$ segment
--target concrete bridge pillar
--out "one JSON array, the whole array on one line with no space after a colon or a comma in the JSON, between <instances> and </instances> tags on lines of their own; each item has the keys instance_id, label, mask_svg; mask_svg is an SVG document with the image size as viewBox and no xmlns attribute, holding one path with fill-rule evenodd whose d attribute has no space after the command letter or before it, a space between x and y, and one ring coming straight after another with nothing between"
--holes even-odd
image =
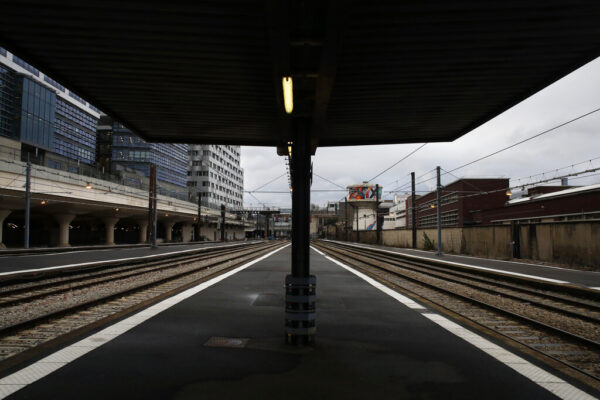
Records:
<instances>
[{"instance_id":1,"label":"concrete bridge pillar","mask_svg":"<svg viewBox=\"0 0 600 400\"><path fill-rule=\"evenodd\" d=\"M116 224L119 220L121 218L117 217L104 217L103 221L105 225L106 233L106 237L105 244L108 245L114 245L114 229Z\"/></svg>"},{"instance_id":2,"label":"concrete bridge pillar","mask_svg":"<svg viewBox=\"0 0 600 400\"><path fill-rule=\"evenodd\" d=\"M164 221L163 223L165 227L165 242L171 242L172 240L172 231L175 224L175 222L173 221Z\"/></svg>"},{"instance_id":3,"label":"concrete bridge pillar","mask_svg":"<svg viewBox=\"0 0 600 400\"><path fill-rule=\"evenodd\" d=\"M147 235L148 221L147 219L141 219L137 221L139 228L139 243L146 243L147 239Z\"/></svg>"},{"instance_id":4,"label":"concrete bridge pillar","mask_svg":"<svg viewBox=\"0 0 600 400\"><path fill-rule=\"evenodd\" d=\"M12 211L13 210L1 209L0 210L0 249L3 249L7 247L3 244L3 223L5 219Z\"/></svg>"},{"instance_id":5,"label":"concrete bridge pillar","mask_svg":"<svg viewBox=\"0 0 600 400\"><path fill-rule=\"evenodd\" d=\"M192 238L192 233L193 227L191 223L185 222L182 226L182 241L185 242L190 242Z\"/></svg>"},{"instance_id":6,"label":"concrete bridge pillar","mask_svg":"<svg viewBox=\"0 0 600 400\"><path fill-rule=\"evenodd\" d=\"M55 214L54 216L55 220L59 223L59 238L58 247L70 247L69 240L69 225L77 215L71 214Z\"/></svg>"}]
</instances>

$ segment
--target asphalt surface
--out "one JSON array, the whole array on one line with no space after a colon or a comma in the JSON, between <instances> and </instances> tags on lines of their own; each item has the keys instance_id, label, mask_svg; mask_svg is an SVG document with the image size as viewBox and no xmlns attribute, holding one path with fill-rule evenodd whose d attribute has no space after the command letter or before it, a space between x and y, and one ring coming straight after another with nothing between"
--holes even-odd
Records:
<instances>
[{"instance_id":1,"label":"asphalt surface","mask_svg":"<svg viewBox=\"0 0 600 400\"><path fill-rule=\"evenodd\" d=\"M104 249L90 250L79 250L75 249L69 252L16 255L7 255L0 257L0 273L21 271L25 270L60 266L98 261L103 261L138 257L161 254L225 245L229 245L233 243L244 243L242 242L229 242L225 243L217 242L204 242L202 243L192 243L188 245L174 245L160 246L157 248L144 247L124 248L120 247Z\"/></svg>"},{"instance_id":2,"label":"asphalt surface","mask_svg":"<svg viewBox=\"0 0 600 400\"><path fill-rule=\"evenodd\" d=\"M311 255L312 272L317 275L317 341L314 348L300 349L284 345L283 283L290 266L291 248L287 248L274 255L184 300L43 378L14 393L9 399L326 399L464 399L555 399L552 394L480 350L459 338L313 251ZM205 343L212 337L245 338L250 340L244 348L206 347Z\"/></svg>"},{"instance_id":3,"label":"asphalt surface","mask_svg":"<svg viewBox=\"0 0 600 400\"><path fill-rule=\"evenodd\" d=\"M550 266L525 263L489 259L473 257L445 254L438 256L433 252L393 247L350 242L340 242L354 245L380 249L397 253L405 254L437 260L454 262L495 269L501 271L505 271L536 276L564 281L587 287L600 287L600 272L586 271Z\"/></svg>"}]
</instances>

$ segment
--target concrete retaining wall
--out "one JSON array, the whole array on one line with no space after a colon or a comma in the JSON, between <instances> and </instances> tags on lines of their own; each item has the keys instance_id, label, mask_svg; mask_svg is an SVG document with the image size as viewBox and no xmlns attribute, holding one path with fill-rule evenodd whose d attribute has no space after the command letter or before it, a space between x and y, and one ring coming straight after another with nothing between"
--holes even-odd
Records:
<instances>
[{"instance_id":1,"label":"concrete retaining wall","mask_svg":"<svg viewBox=\"0 0 600 400\"><path fill-rule=\"evenodd\" d=\"M583 221L581 222L565 222L530 224L520 226L520 246L521 258L572 265L582 265L591 267L600 268L600 221ZM486 226L458 228L443 228L442 233L442 247L444 252L486 257L507 260L512 258L513 246L512 229L510 225ZM382 245L408 248L412 247L412 230L388 230L382 232ZM418 229L417 234L417 248L426 250L426 235L435 248L437 248L437 229ZM330 226L327 235L330 239L345 240L345 235L343 228ZM360 243L376 244L376 231L360 232ZM349 241L356 241L356 232L351 231L348 235Z\"/></svg>"}]
</instances>

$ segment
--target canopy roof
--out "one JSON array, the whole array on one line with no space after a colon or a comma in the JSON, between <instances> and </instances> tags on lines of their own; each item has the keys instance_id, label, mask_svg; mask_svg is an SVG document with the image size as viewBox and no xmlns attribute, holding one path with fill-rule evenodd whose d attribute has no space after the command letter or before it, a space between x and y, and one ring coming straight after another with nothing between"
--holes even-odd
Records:
<instances>
[{"instance_id":1,"label":"canopy roof","mask_svg":"<svg viewBox=\"0 0 600 400\"><path fill-rule=\"evenodd\" d=\"M164 0L131 1L93 0L74 2L51 0L3 1L0 16L0 43L148 140L170 142L285 146L295 120L302 120L311 132L313 145L326 146L445 141L454 140L600 55L600 1L435 1L431 2L381 1L376 2L249 0L194 1ZM282 102L281 77L288 75L294 78L294 113L286 115Z\"/></svg>"}]
</instances>

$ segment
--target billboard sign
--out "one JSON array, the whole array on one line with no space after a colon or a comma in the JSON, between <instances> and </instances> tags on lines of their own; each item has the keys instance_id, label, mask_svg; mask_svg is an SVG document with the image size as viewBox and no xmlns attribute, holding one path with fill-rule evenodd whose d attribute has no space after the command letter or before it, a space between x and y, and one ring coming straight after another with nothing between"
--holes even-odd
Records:
<instances>
[{"instance_id":1,"label":"billboard sign","mask_svg":"<svg viewBox=\"0 0 600 400\"><path fill-rule=\"evenodd\" d=\"M381 186L378 188L379 196L377 196L376 189L376 185L366 185L363 184L359 185L354 185L346 187L348 191L347 200L350 201L376 201L377 198L381 199L382 192L382 188Z\"/></svg>"}]
</instances>

